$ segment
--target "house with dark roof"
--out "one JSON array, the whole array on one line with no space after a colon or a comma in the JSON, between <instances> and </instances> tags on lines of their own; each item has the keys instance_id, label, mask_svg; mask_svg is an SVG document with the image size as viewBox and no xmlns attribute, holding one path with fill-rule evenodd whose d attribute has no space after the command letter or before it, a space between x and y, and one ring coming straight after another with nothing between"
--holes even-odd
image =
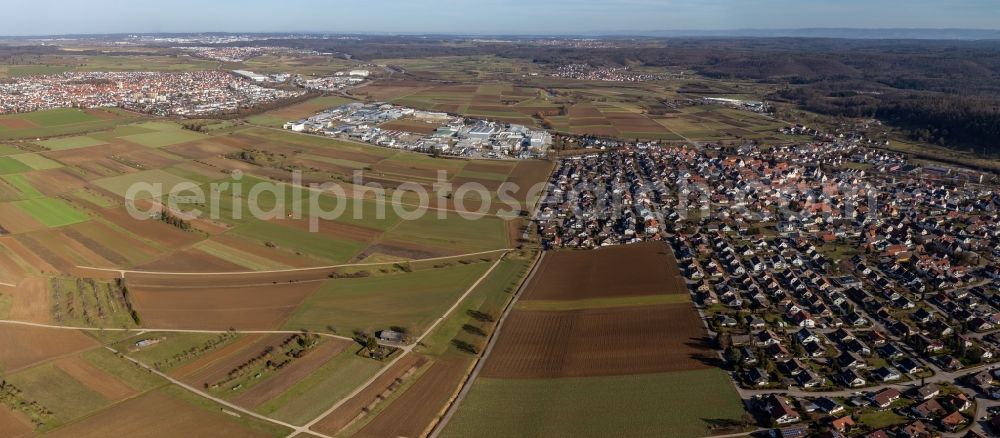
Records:
<instances>
[{"instance_id":1,"label":"house with dark roof","mask_svg":"<svg viewBox=\"0 0 1000 438\"><path fill-rule=\"evenodd\" d=\"M782 397L771 394L766 400L768 412L772 420L773 420L778 424L787 424L800 421L800 417L799 413L789 406L786 400Z\"/></svg>"},{"instance_id":2,"label":"house with dark roof","mask_svg":"<svg viewBox=\"0 0 1000 438\"><path fill-rule=\"evenodd\" d=\"M920 387L914 390L915 396L920 400L928 400L938 396L940 393L940 387L937 385L932 383Z\"/></svg>"}]
</instances>

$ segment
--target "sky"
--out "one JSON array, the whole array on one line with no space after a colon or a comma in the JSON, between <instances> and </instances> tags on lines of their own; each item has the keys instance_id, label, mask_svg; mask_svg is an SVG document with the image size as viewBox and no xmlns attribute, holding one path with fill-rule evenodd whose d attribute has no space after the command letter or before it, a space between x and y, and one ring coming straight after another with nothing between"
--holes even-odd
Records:
<instances>
[{"instance_id":1,"label":"sky","mask_svg":"<svg viewBox=\"0 0 1000 438\"><path fill-rule=\"evenodd\" d=\"M29 2L22 0L0 0L0 35L39 35L96 33L209 32L439 33L492 35L597 34L602 32L684 30L831 28L955 28L1000 29L1000 1L996 0L349 0L40 0Z\"/></svg>"}]
</instances>

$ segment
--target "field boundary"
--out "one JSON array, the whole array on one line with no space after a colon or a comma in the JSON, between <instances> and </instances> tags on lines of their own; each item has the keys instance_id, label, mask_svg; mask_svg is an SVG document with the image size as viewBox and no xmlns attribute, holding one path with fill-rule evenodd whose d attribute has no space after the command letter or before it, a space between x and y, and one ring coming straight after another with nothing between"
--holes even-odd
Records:
<instances>
[{"instance_id":1,"label":"field boundary","mask_svg":"<svg viewBox=\"0 0 1000 438\"><path fill-rule=\"evenodd\" d=\"M459 391L452 398L448 407L427 436L427 438L438 438L440 434L453 416L458 407L471 389L472 385L484 366L486 360L492 351L501 332L505 321L514 308L517 301L535 275L547 252L542 250L536 259L530 273L524 277L516 293L507 304L491 335L486 347L480 357L476 359L475 364L471 371L462 382Z\"/></svg>"},{"instance_id":2,"label":"field boundary","mask_svg":"<svg viewBox=\"0 0 1000 438\"><path fill-rule=\"evenodd\" d=\"M215 276L238 275L271 274L301 272L320 270L326 270L340 268L390 265L402 263L410 263L427 262L467 257L501 252L506 253L512 251L512 248L499 249L456 255L400 261L342 264L312 267L282 269L277 270L243 271L201 272L181 272L159 271L136 270L92 267L88 266L75 266L79 269L101 272L109 272L118 273L123 279L126 274L177 276Z\"/></svg>"},{"instance_id":3,"label":"field boundary","mask_svg":"<svg viewBox=\"0 0 1000 438\"><path fill-rule=\"evenodd\" d=\"M310 428L332 413L338 408L361 392L386 372L401 359L407 355L412 354L418 354L413 351L414 347L418 345L438 327L451 313L455 311L476 288L493 272L503 259L502 256L484 273L471 285L465 291L431 326L427 328L423 335L422 335L411 344L406 346L400 347L404 352L391 361L383 366L381 370L349 394L345 396L340 400L318 416L304 425L301 429L312 432ZM288 438L294 437L296 433L291 433Z\"/></svg>"}]
</instances>

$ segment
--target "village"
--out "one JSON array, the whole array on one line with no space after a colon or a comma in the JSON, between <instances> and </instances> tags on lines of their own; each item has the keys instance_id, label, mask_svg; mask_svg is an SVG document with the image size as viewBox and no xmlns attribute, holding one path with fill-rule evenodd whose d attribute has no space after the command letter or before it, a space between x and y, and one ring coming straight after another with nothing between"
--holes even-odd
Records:
<instances>
[{"instance_id":1,"label":"village","mask_svg":"<svg viewBox=\"0 0 1000 438\"><path fill-rule=\"evenodd\" d=\"M993 369L1000 346L1000 198L994 177L973 170L911 163L904 156L871 147L878 142L853 133L833 135L797 125L783 130L813 137L811 143L782 146L707 146L695 148L639 143L617 150L560 159L534 221L549 248L591 248L663 239L672 246L688 286L724 364L749 409L762 423L781 428L779 436L877 436L985 436L989 421L1000 427L1000 370Z\"/></svg>"},{"instance_id":2,"label":"village","mask_svg":"<svg viewBox=\"0 0 1000 438\"><path fill-rule=\"evenodd\" d=\"M426 111L385 103L359 103L355 102L323 111L306 119L287 122L283 127L288 130L356 140L384 147L471 158L510 159L525 159L543 157L552 142L551 134L543 130L532 129L524 126L461 117L439 112Z\"/></svg>"},{"instance_id":3,"label":"village","mask_svg":"<svg viewBox=\"0 0 1000 438\"><path fill-rule=\"evenodd\" d=\"M239 63L253 58L265 55L288 56L311 56L324 55L319 52L311 50L299 50L275 46L201 46L187 47L179 46L174 49L187 51L191 53L195 56L225 62Z\"/></svg>"},{"instance_id":4,"label":"village","mask_svg":"<svg viewBox=\"0 0 1000 438\"><path fill-rule=\"evenodd\" d=\"M550 76L550 77L580 80L616 82L634 82L657 81L665 79L666 75L647 73L633 70L629 67L600 67L587 64L566 64L558 67Z\"/></svg>"},{"instance_id":5,"label":"village","mask_svg":"<svg viewBox=\"0 0 1000 438\"><path fill-rule=\"evenodd\" d=\"M69 72L56 75L32 76L17 78L0 84L0 114L19 113L66 107L92 108L115 107L154 115L203 116L234 113L240 110L302 96L307 92L299 90L290 91L260 86L252 80L235 73L223 71L174 72Z\"/></svg>"}]
</instances>

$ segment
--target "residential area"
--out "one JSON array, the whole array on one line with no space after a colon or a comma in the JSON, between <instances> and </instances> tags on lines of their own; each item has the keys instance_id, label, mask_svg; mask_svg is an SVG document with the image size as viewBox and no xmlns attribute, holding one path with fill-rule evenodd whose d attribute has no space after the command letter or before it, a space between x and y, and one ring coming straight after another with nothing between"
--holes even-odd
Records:
<instances>
[{"instance_id":1,"label":"residential area","mask_svg":"<svg viewBox=\"0 0 1000 438\"><path fill-rule=\"evenodd\" d=\"M692 295L734 384L760 425L787 428L781 436L953 436L999 434L995 412L1000 410L1000 370L993 370L1000 350L1000 201L995 178L976 171L913 163L898 154L870 148L871 141L861 135L812 132L814 143L764 147L754 144L692 148L642 143L612 151L560 159L534 221L549 248L591 248L661 239L670 242Z\"/></svg>"},{"instance_id":2,"label":"residential area","mask_svg":"<svg viewBox=\"0 0 1000 438\"><path fill-rule=\"evenodd\" d=\"M14 78L0 84L0 114L19 113L66 107L92 108L103 107L115 107L156 115L202 116L222 114L302 96L306 91L286 90L264 87L242 75L225 71L196 71L191 72L69 72L56 75L45 75Z\"/></svg>"},{"instance_id":3,"label":"residential area","mask_svg":"<svg viewBox=\"0 0 1000 438\"><path fill-rule=\"evenodd\" d=\"M649 73L637 71L629 67L607 67L593 66L589 64L566 64L559 66L550 76L550 77L580 80L616 82L634 82L657 81L665 79L667 75Z\"/></svg>"}]
</instances>

